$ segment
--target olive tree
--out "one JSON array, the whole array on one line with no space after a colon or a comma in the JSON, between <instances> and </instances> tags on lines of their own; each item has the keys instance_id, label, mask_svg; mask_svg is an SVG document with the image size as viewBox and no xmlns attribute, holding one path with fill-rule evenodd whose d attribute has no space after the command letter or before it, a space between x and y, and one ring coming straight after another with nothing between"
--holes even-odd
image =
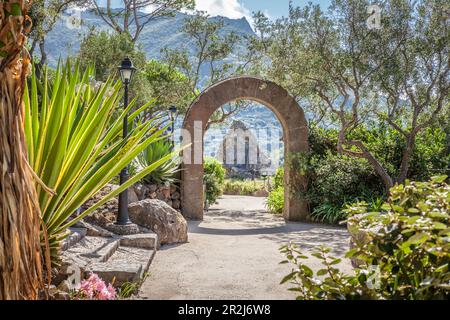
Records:
<instances>
[{"instance_id":1,"label":"olive tree","mask_svg":"<svg viewBox=\"0 0 450 320\"><path fill-rule=\"evenodd\" d=\"M112 0L107 0L104 6L105 1L97 0L89 0L95 11L111 29L120 34L126 33L130 36L133 42L137 41L143 29L152 21L160 17L169 16L173 16L178 11L185 9L193 9L195 4L195 0L121 0L119 7L113 7Z\"/></svg>"},{"instance_id":2,"label":"olive tree","mask_svg":"<svg viewBox=\"0 0 450 320\"><path fill-rule=\"evenodd\" d=\"M190 17L186 18L182 30L186 33L189 46L174 49L166 47L162 49L163 57L163 61L168 64L171 68L176 68L181 72L189 79L191 91L194 98L198 96L203 88L215 83L230 76L242 73L245 63L240 60L240 63L230 62L229 58L238 51L238 45L243 43L243 37L233 32L226 32L223 19L212 19L204 12L199 11ZM238 101L221 107L212 117L207 125L208 129L211 125L221 123L249 104L242 101Z\"/></svg>"},{"instance_id":3,"label":"olive tree","mask_svg":"<svg viewBox=\"0 0 450 320\"><path fill-rule=\"evenodd\" d=\"M380 2L375 8L369 1L335 0L326 14L317 6L309 5L303 8L290 6L289 15L274 22L268 22L259 15L255 20L259 38L254 40L253 48L270 61L260 67L264 74L288 88L303 105L308 104L309 111L317 113L320 119L326 119L339 128L337 150L342 154L367 160L382 180L387 190L395 184L404 182L408 175L408 170L417 135L435 122L441 113L448 111L449 75L449 47L450 39L445 1L437 0L410 1L406 0L391 0ZM374 154L363 142L352 138L352 132L369 121L373 124L384 122L400 133L404 143L401 163L394 176L388 171Z\"/></svg>"}]
</instances>

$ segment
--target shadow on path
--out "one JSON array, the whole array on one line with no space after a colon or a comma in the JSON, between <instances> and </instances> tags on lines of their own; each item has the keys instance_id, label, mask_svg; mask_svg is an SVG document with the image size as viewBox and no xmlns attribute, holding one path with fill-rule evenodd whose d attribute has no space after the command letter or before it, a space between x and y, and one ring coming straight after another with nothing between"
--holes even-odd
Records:
<instances>
[{"instance_id":1,"label":"shadow on path","mask_svg":"<svg viewBox=\"0 0 450 320\"><path fill-rule=\"evenodd\" d=\"M295 292L288 291L289 284L280 285L280 281L292 270L292 265L280 264L284 257L279 251L280 247L292 241L298 244L306 254L313 248L323 244L333 249L333 255L340 257L348 249L349 236L345 228L319 224L287 222L280 216L270 214L264 209L262 200L248 197L231 197L223 199L215 209L205 212L204 221L188 221L189 243L162 246L156 255L150 270L150 275L141 288L140 299L224 299L229 300L252 299L295 299ZM323 267L319 260L313 257L307 263L314 271ZM345 258L340 265L350 271L352 266Z\"/></svg>"},{"instance_id":2,"label":"shadow on path","mask_svg":"<svg viewBox=\"0 0 450 320\"><path fill-rule=\"evenodd\" d=\"M218 211L208 212L205 216L205 221L189 221L189 232L192 234L200 234L216 236L255 236L260 239L264 239L276 243L280 246L284 245L292 241L301 247L300 248L309 250L317 247L321 244L331 248L334 254L344 254L348 248L349 240L349 236L346 227L325 225L316 223L299 223L286 221L280 216L270 214L265 211L246 211L222 210Z\"/></svg>"}]
</instances>

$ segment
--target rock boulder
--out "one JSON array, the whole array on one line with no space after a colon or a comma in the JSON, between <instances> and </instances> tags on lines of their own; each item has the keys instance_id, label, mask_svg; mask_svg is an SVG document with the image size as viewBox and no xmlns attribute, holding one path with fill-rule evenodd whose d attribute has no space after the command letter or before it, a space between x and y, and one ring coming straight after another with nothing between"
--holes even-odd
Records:
<instances>
[{"instance_id":1,"label":"rock boulder","mask_svg":"<svg viewBox=\"0 0 450 320\"><path fill-rule=\"evenodd\" d=\"M166 203L162 201L154 199L147 199L131 204L129 207L129 215L132 222L141 226L148 228L157 234L161 245L162 244L184 243L188 241L187 228L187 223L183 216Z\"/></svg>"},{"instance_id":2,"label":"rock boulder","mask_svg":"<svg viewBox=\"0 0 450 320\"><path fill-rule=\"evenodd\" d=\"M129 188L128 191L128 203L131 204L139 201L140 200L134 188Z\"/></svg>"}]
</instances>

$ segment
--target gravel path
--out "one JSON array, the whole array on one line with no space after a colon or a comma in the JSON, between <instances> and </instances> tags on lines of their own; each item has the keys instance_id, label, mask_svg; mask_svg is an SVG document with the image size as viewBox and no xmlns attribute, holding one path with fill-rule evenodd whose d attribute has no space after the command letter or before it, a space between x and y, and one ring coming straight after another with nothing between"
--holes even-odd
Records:
<instances>
[{"instance_id":1,"label":"gravel path","mask_svg":"<svg viewBox=\"0 0 450 320\"><path fill-rule=\"evenodd\" d=\"M332 247L335 255L340 256L348 249L348 235L345 229L323 225L285 222L282 218L267 213L264 208L264 198L233 196L225 196L206 213L204 221L200 222L189 221L189 243L180 245L163 246L157 253L149 271L151 275L141 287L140 299L294 299L296 294L287 291L288 285L279 285L280 280L291 271L291 266L278 264L284 258L279 252L279 247L291 241L296 241L305 251L322 243ZM314 270L320 268L320 264L312 258L310 262ZM351 270L349 262L345 261L341 266L348 271Z\"/></svg>"}]
</instances>

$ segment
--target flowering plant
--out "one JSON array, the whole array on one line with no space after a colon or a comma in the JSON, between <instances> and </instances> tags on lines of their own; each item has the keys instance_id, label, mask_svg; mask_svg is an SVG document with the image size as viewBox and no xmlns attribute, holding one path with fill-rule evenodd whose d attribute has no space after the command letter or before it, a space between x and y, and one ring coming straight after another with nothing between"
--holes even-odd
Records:
<instances>
[{"instance_id":1,"label":"flowering plant","mask_svg":"<svg viewBox=\"0 0 450 320\"><path fill-rule=\"evenodd\" d=\"M73 299L84 300L116 300L116 291L112 284L106 285L104 281L95 273L91 273L88 279L82 281L79 289L75 290L73 295Z\"/></svg>"}]
</instances>

